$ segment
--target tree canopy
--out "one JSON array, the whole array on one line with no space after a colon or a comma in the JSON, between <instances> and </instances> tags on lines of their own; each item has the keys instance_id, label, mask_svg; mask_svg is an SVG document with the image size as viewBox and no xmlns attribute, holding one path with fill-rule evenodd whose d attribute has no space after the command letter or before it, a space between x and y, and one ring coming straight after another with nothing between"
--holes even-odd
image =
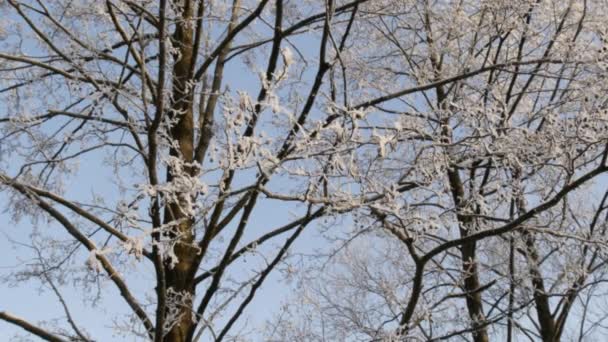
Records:
<instances>
[{"instance_id":1,"label":"tree canopy","mask_svg":"<svg viewBox=\"0 0 608 342\"><path fill-rule=\"evenodd\" d=\"M94 334L105 328L118 339L164 342L217 341L398 341L583 340L606 335L606 281L608 198L608 82L608 3L603 0L231 0L0 0L0 195L9 265L2 265L0 280L7 286L35 286L54 297L52 317L37 321L12 313L29 314L23 307L0 307L0 320L46 341L101 341ZM82 302L98 311L100 301L112 303L114 321L100 326L73 313ZM286 293L280 306L266 287L282 287ZM269 302L261 323L251 319L262 316L251 304Z\"/></svg>"}]
</instances>

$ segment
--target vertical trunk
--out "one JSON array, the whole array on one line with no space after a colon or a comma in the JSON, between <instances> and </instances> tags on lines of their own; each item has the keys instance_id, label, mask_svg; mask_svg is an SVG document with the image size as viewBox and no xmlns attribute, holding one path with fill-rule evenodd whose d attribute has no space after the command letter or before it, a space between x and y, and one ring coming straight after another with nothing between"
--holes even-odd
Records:
<instances>
[{"instance_id":1,"label":"vertical trunk","mask_svg":"<svg viewBox=\"0 0 608 342\"><path fill-rule=\"evenodd\" d=\"M476 258L476 241L463 244L460 249L461 253L462 268L464 279L464 290L466 293L466 302L469 316L472 321L473 332L472 333L474 342L488 342L489 338L485 324L485 317L480 289L481 287L478 272ZM470 233L474 223L471 217L460 214L464 204L465 195L464 186L458 170L455 165L451 165L447 172L449 184L453 200L457 209L457 218L459 226L460 236L464 238ZM452 142L452 135L447 118L443 123L442 138L446 143ZM447 109L446 95L442 87L437 87L437 94L439 105L442 109Z\"/></svg>"},{"instance_id":2,"label":"vertical trunk","mask_svg":"<svg viewBox=\"0 0 608 342\"><path fill-rule=\"evenodd\" d=\"M529 271L534 291L533 296L537 313L538 322L542 339L545 342L552 342L557 341L558 337L555 321L551 313L549 301L545 289L544 281L539 269L539 256L533 238L528 232L524 231L523 233L526 247L526 255L529 260Z\"/></svg>"},{"instance_id":3,"label":"vertical trunk","mask_svg":"<svg viewBox=\"0 0 608 342\"><path fill-rule=\"evenodd\" d=\"M485 317L483 309L477 265L475 257L476 243L473 242L462 245L461 250L464 279L464 289L467 294L466 299L467 307L469 315L472 321L473 335L474 342L488 342L489 340L486 327L483 324ZM473 223L470 217L467 217L460 214L460 210L463 206L464 198L464 187L458 170L454 165L450 165L447 173L453 200L457 209L457 217L460 229L460 233L461 237L466 237ZM428 0L425 5L425 22L426 40L429 47L429 59L434 70L435 81L443 79L442 74L443 57L436 47L431 22L431 17ZM443 86L436 86L437 106L444 111L450 109L448 95ZM447 143L452 142L452 134L449 125L449 118L442 118L443 123L442 136L442 140Z\"/></svg>"},{"instance_id":4,"label":"vertical trunk","mask_svg":"<svg viewBox=\"0 0 608 342\"><path fill-rule=\"evenodd\" d=\"M460 248L461 254L462 268L464 279L464 290L466 294L466 303L469 316L472 322L472 333L474 342L488 342L489 340L487 329L484 323L486 319L483 309L483 305L476 259L476 241L464 243ZM469 235L474 223L471 217L460 214L464 206L465 194L464 186L458 170L455 165L450 165L447 172L449 185L454 203L457 210L457 219L459 227L460 236L463 238ZM446 143L452 142L452 134L449 125L449 119L445 119L443 123L442 138ZM445 90L441 87L437 87L437 94L439 102L439 106L443 109L447 109L447 104Z\"/></svg>"},{"instance_id":5,"label":"vertical trunk","mask_svg":"<svg viewBox=\"0 0 608 342\"><path fill-rule=\"evenodd\" d=\"M476 243L468 243L461 246L461 251L463 267L465 291L468 293L466 297L466 302L470 317L473 321L472 327L474 328L473 335L473 340L476 342L488 342L489 340L487 332L483 324L485 320L481 295L480 286L475 255ZM467 236L467 231L461 229L461 236Z\"/></svg>"},{"instance_id":6,"label":"vertical trunk","mask_svg":"<svg viewBox=\"0 0 608 342\"><path fill-rule=\"evenodd\" d=\"M193 164L201 161L208 142L212 134L210 130L223 76L224 61L231 45L226 45L216 59L216 66L211 87L211 94L207 99L206 104L199 114L203 123L200 134L209 134L205 137L200 137L199 150L195 147L193 85L194 74L198 44L195 40L195 22L203 12L200 7L196 18L194 14L196 1L192 0L184 0L182 4L181 20L176 23L172 41L177 51L173 72L172 106L168 117L177 121L171 131L171 136L178 146L170 151L171 155L187 163L182 171L189 176L196 176L198 171ZM195 295L195 275L205 250L201 251L195 242L194 227L194 220L180 209L180 203L167 205L165 212L165 223L179 221L174 237L179 239L173 250L178 260L175 265L167 265L165 275L167 290L179 294L185 299L189 298L188 302L182 303L179 319L166 333L163 342L183 342L191 340L196 326L193 316L194 310L192 301ZM235 29L241 0L233 0L228 33ZM174 171L170 167L167 171L168 181L174 177ZM202 1L198 6L204 6Z\"/></svg>"},{"instance_id":7,"label":"vertical trunk","mask_svg":"<svg viewBox=\"0 0 608 342\"><path fill-rule=\"evenodd\" d=\"M173 87L172 92L171 112L167 115L178 122L171 128L171 136L178 146L171 149L170 154L186 163L193 162L194 127L192 92L188 84L191 78L191 64L193 56L193 17L194 5L192 0L185 0L182 5L182 20L176 23L175 31L172 38L173 46L179 51L172 72ZM173 250L178 261L170 266L171 259L166 262L165 279L168 293L177 293L188 298L193 298L195 289L193 280L196 268L195 262L196 250L193 244L194 240L193 221L181 208L186 199L184 197L183 202L168 204L165 209L165 223L179 222L172 232L172 237L178 240ZM190 331L194 325L192 318L192 304L191 300L183 305L176 321L165 333L164 342L185 342ZM171 181L176 175L174 171L170 166L167 171L167 180ZM186 166L182 172L191 173L190 167ZM170 294L167 299L172 301Z\"/></svg>"},{"instance_id":8,"label":"vertical trunk","mask_svg":"<svg viewBox=\"0 0 608 342\"><path fill-rule=\"evenodd\" d=\"M488 342L489 340L486 327L484 325L485 317L480 288L481 288L478 273L476 259L476 242L462 244L461 249L462 263L464 278L464 290L467 294L466 301L469 316L472 321L473 337L473 342ZM457 169L450 169L448 173L449 182L453 198L457 208L461 209L463 205L464 193L464 188L459 174ZM468 235L473 223L470 217L463 216L459 212L457 215L460 228L460 234L462 238Z\"/></svg>"},{"instance_id":9,"label":"vertical trunk","mask_svg":"<svg viewBox=\"0 0 608 342\"><path fill-rule=\"evenodd\" d=\"M549 300L542 275L540 271L540 259L533 235L528 230L523 230L522 234L526 248L525 249L525 255L528 261L529 269L529 273L533 289L533 298L537 314L538 324L540 328L540 334L543 342L553 342L559 340L556 322L551 312ZM526 212L525 203L521 197L517 201L517 207L521 213ZM519 170L514 173L514 179L519 179L520 175Z\"/></svg>"},{"instance_id":10,"label":"vertical trunk","mask_svg":"<svg viewBox=\"0 0 608 342\"><path fill-rule=\"evenodd\" d=\"M515 252L514 241L512 237L509 240L509 273L510 277L509 282L509 291L508 306L507 319L508 317L507 326L507 342L513 342L513 310L514 306L515 286Z\"/></svg>"}]
</instances>

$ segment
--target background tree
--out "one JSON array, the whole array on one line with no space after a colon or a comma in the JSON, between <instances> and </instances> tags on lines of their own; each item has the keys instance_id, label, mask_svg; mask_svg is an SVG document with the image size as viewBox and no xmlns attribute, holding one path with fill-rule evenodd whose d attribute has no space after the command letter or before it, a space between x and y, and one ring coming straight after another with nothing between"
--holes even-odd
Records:
<instances>
[{"instance_id":1,"label":"background tree","mask_svg":"<svg viewBox=\"0 0 608 342\"><path fill-rule=\"evenodd\" d=\"M381 96L359 104L375 110L366 117L380 152L362 186L370 188L410 183L410 188L360 208L349 232L326 232L336 242L301 275L298 286L304 289L272 324L268 339L317 341L328 340L443 340L460 338L479 342L493 340L578 340L605 334L601 327L605 318L600 303L594 308L590 297L605 289L606 187L601 175L606 172L605 24L606 20L605 2L587 1L387 1L370 5L375 15L360 19L368 31L357 39L370 49L353 57L353 69L365 68Z\"/></svg>"}]
</instances>

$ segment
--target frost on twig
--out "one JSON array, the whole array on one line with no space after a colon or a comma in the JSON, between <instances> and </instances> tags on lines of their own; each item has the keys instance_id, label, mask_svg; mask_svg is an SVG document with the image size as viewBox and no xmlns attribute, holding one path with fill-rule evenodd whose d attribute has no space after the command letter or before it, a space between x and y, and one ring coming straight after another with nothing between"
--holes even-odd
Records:
<instances>
[{"instance_id":1,"label":"frost on twig","mask_svg":"<svg viewBox=\"0 0 608 342\"><path fill-rule=\"evenodd\" d=\"M170 331L172 327L180 321L184 315L188 314L189 309L192 307L192 302L193 298L192 294L185 291L182 292L176 291L172 288L168 288L166 294L166 307L167 309L164 324L164 331ZM192 310L192 320L196 322L195 314Z\"/></svg>"},{"instance_id":2,"label":"frost on twig","mask_svg":"<svg viewBox=\"0 0 608 342\"><path fill-rule=\"evenodd\" d=\"M197 176L192 176L188 169L197 167L196 163L188 163L179 158L170 156L166 158L165 162L172 172L172 176L171 180L165 183L154 185L145 184L139 185L140 193L150 197L159 197L163 204L177 204L183 215L190 217L196 215L199 206L196 200L199 195L205 195L208 191L208 186Z\"/></svg>"}]
</instances>

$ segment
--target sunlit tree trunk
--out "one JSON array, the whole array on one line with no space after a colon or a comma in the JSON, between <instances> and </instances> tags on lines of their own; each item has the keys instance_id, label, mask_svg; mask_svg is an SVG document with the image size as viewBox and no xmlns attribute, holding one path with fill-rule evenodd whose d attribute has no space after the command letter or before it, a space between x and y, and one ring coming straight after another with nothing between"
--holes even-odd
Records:
<instances>
[{"instance_id":1,"label":"sunlit tree trunk","mask_svg":"<svg viewBox=\"0 0 608 342\"><path fill-rule=\"evenodd\" d=\"M169 119L176 122L170 131L171 137L176 144L170 151L170 155L184 162L185 170L174 170L170 165L167 169L167 182L171 182L180 172L193 173L192 165L194 154L194 107L192 86L192 74L194 27L193 17L194 11L194 0L185 0L181 5L182 19L176 22L175 30L172 37L172 44L177 51L173 56L176 60L171 71L172 87ZM165 281L167 294L177 293L187 299L182 304L178 320L165 332L164 341L169 342L181 342L186 340L194 324L192 312L192 300L195 294L194 278L197 266L195 262L197 252L194 242L193 218L183 211L189 198L180 198L181 203L169 203L164 210L164 225L175 224L171 238L177 240L174 251L177 260L165 259Z\"/></svg>"}]
</instances>

